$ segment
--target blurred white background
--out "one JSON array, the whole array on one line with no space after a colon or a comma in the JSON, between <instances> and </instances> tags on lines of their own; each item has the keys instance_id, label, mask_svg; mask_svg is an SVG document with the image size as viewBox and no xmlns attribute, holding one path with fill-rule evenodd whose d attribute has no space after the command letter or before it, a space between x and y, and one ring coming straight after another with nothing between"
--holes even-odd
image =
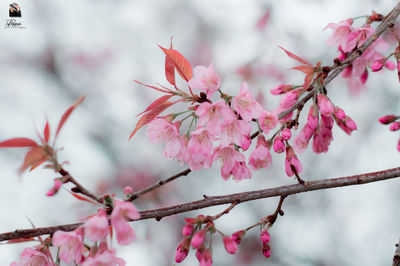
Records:
<instances>
[{"instance_id":1,"label":"blurred white background","mask_svg":"<svg viewBox=\"0 0 400 266\"><path fill-rule=\"evenodd\" d=\"M314 63L319 61L328 66L337 55L336 47L327 47L326 41L329 31L321 31L328 23L367 14L374 10L385 15L395 5L394 1L383 0L331 1L326 0L236 1L154 1L103 1L32 1L20 0L24 29L0 29L0 140L21 136L36 138L36 131L42 131L47 117L54 132L61 114L81 95L86 95L86 99L71 116L58 139L58 145L65 148L58 156L71 163L67 168L77 180L93 191L122 194L120 189L129 183L138 189L187 168L164 158L161 145L154 145L145 137L145 127L128 143L128 138L138 119L137 115L160 94L133 83L134 78L150 85L156 82L167 85L164 75L164 55L157 45L168 46L172 35L174 46L194 65L213 63L222 80L222 89L233 94L238 93L243 76L237 70L250 62L256 69L245 77L254 95L264 93L266 109L276 109L279 98L269 94L269 89L284 82L300 84L303 75L287 69L297 65L276 46L282 46ZM285 213L270 230L272 255L267 261L261 253L257 229L246 235L235 257L226 253L221 244L222 240L216 237L213 260L216 265L390 265L394 251L394 245L400 236L399 181L395 179L379 183L293 195L285 200L283 208ZM303 179L308 180L338 177L399 166L400 154L395 150L399 135L376 122L379 117L388 113L400 114L399 85L396 72L370 73L367 87L356 97L352 96L341 77L327 87L331 99L356 121L359 129L350 137L334 126L334 139L327 154L316 155L309 149L299 156L304 166ZM0 232L31 227L28 217L38 226L73 223L93 213L95 209L75 200L65 189L51 199L45 196L57 174L41 168L19 176L16 170L22 162L25 151L14 149L0 150L1 209ZM136 202L138 209L143 210L201 199L202 195L216 195L291 184L296 181L287 177L283 169L284 156L273 154L273 168L254 174L253 179L241 182L225 181L220 177L218 165L183 177ZM142 221L133 224L138 236L133 245L118 248L118 255L124 258L128 265L173 265L176 247L181 240L180 232L184 217L193 217L199 214L214 215L226 206L221 206L167 218L160 222ZM244 228L273 212L279 199L266 199L240 205L217 222L217 227L227 235ZM0 264L5 265L18 258L27 243L0 246ZM264 30L257 30L256 25L268 8L272 9L270 18ZM0 0L0 17L3 25L8 17L8 1ZM197 265L193 250L181 265Z\"/></svg>"}]
</instances>

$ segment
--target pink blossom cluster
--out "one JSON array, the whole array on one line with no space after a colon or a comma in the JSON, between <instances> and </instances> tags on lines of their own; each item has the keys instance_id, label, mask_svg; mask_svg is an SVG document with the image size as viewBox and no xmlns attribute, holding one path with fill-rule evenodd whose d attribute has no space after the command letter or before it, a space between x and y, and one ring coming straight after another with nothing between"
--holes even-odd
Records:
<instances>
[{"instance_id":1,"label":"pink blossom cluster","mask_svg":"<svg viewBox=\"0 0 400 266\"><path fill-rule=\"evenodd\" d=\"M58 254L60 260L68 264L73 263L85 266L110 265L122 266L127 265L123 259L116 257L115 249L109 247L107 241L107 236L111 234L111 227L115 229L117 242L122 245L128 245L135 239L135 233L128 221L132 220L139 219L140 215L132 203L118 200L113 200L113 209L109 218L104 209L99 209L97 214L89 217L83 225L74 230L69 232L61 231L56 231L53 235L51 244L59 249ZM11 266L28 265L41 265L46 266L55 265L51 256L50 252L43 252L38 249L26 248L22 253L19 262L13 262ZM92 246L83 241L85 237L94 243Z\"/></svg>"},{"instance_id":2,"label":"pink blossom cluster","mask_svg":"<svg viewBox=\"0 0 400 266\"><path fill-rule=\"evenodd\" d=\"M383 66L384 66L390 70L395 70L395 64L385 58L382 54L388 49L388 45L383 38L379 37L368 47L368 49L364 52L348 66L345 69L342 74L343 78L348 78L350 88L353 92L357 92L361 86L365 84L368 78L368 68L375 72L381 70ZM327 41L329 45L337 45L338 47L339 55L337 59L339 62L343 61L353 52L359 48L375 33L375 29L368 23L360 27L353 27L353 19L348 19L337 23L330 23L324 28L333 30ZM369 23L377 21L375 12L369 19Z\"/></svg>"},{"instance_id":3,"label":"pink blossom cluster","mask_svg":"<svg viewBox=\"0 0 400 266\"><path fill-rule=\"evenodd\" d=\"M203 168L210 168L216 159L222 162L221 175L226 180L232 176L235 181L252 178L251 168L255 170L268 167L271 163L270 146L261 133L266 134L278 124L278 116L264 109L253 97L246 83L242 84L238 95L231 97L220 92L221 98L215 101L211 101L212 95L220 89L220 81L211 64L209 67L200 66L194 67L194 77L188 81L188 86L201 91L202 97L200 103L188 109L189 115L180 121L173 121L179 114L173 114L153 119L148 126L147 135L151 142L156 143L165 142L164 156L168 158L174 158L188 165L191 170L197 170ZM249 149L252 142L251 133L253 127L251 122L257 122L261 130L255 148L247 159L243 152ZM185 129L183 122L187 118L193 119L185 134L181 134ZM194 125L194 130L190 129Z\"/></svg>"},{"instance_id":4,"label":"pink blossom cluster","mask_svg":"<svg viewBox=\"0 0 400 266\"><path fill-rule=\"evenodd\" d=\"M392 115L386 115L380 118L379 117L379 122L385 125L389 125L389 130L392 131L399 131L400 129L400 121L396 121L400 119L400 116ZM400 138L397 145L397 149L400 153Z\"/></svg>"},{"instance_id":5,"label":"pink blossom cluster","mask_svg":"<svg viewBox=\"0 0 400 266\"><path fill-rule=\"evenodd\" d=\"M209 241L209 246L207 247L206 237L209 233L209 237L212 238L213 234L217 231L211 218L212 217L200 215L196 218L185 218L186 223L182 230L182 234L184 238L178 246L175 257L175 261L178 263L182 262L187 256L189 252L190 247L196 250L196 257L198 260L200 266L208 266L212 265L212 258L211 245L212 241ZM238 245L241 241L237 242L237 237L234 235L230 236L230 237L223 235L223 243L225 248L227 252L231 254L235 254L238 248ZM205 225L202 227L203 223Z\"/></svg>"},{"instance_id":6,"label":"pink blossom cluster","mask_svg":"<svg viewBox=\"0 0 400 266\"><path fill-rule=\"evenodd\" d=\"M355 122L348 116L345 113L341 108L334 106L328 97L322 93L317 96L317 104L312 104L309 110L306 124L295 139L294 144L297 151L301 152L305 150L313 136L312 150L317 153L327 152L330 144L333 139L332 131L334 122L346 133L350 135L352 131L357 129Z\"/></svg>"}]
</instances>

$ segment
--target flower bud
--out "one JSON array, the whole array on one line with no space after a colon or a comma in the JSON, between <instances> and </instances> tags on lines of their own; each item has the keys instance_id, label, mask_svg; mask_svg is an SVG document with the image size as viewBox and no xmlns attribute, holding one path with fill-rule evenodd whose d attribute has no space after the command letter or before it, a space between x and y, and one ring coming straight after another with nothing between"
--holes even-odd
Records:
<instances>
[{"instance_id":1,"label":"flower bud","mask_svg":"<svg viewBox=\"0 0 400 266\"><path fill-rule=\"evenodd\" d=\"M376 60L375 60L371 66L371 70L374 72L376 72L382 69L383 67L383 59L378 59Z\"/></svg>"},{"instance_id":2,"label":"flower bud","mask_svg":"<svg viewBox=\"0 0 400 266\"><path fill-rule=\"evenodd\" d=\"M195 233L191 241L191 244L194 249L197 249L202 244L203 244L205 236L205 230L199 230L199 231Z\"/></svg>"},{"instance_id":3,"label":"flower bud","mask_svg":"<svg viewBox=\"0 0 400 266\"><path fill-rule=\"evenodd\" d=\"M331 102L325 95L321 94L320 93L317 97L318 101L318 107L319 109L321 114L327 116L331 116L334 111L334 110L333 106Z\"/></svg>"},{"instance_id":4,"label":"flower bud","mask_svg":"<svg viewBox=\"0 0 400 266\"><path fill-rule=\"evenodd\" d=\"M223 239L224 246L227 252L231 254L235 254L238 248L238 246L236 242L232 236L230 237L226 237L226 235Z\"/></svg>"},{"instance_id":5,"label":"flower bud","mask_svg":"<svg viewBox=\"0 0 400 266\"><path fill-rule=\"evenodd\" d=\"M182 229L182 235L185 236L189 236L193 233L194 229L194 228L192 224L186 224Z\"/></svg>"},{"instance_id":6,"label":"flower bud","mask_svg":"<svg viewBox=\"0 0 400 266\"><path fill-rule=\"evenodd\" d=\"M400 122L392 122L394 123L390 124L389 129L391 131L398 131L400 128Z\"/></svg>"},{"instance_id":7,"label":"flower bud","mask_svg":"<svg viewBox=\"0 0 400 266\"><path fill-rule=\"evenodd\" d=\"M269 242L270 240L270 236L267 229L265 229L261 231L260 235L260 239L263 244L263 245Z\"/></svg>"},{"instance_id":8,"label":"flower bud","mask_svg":"<svg viewBox=\"0 0 400 266\"><path fill-rule=\"evenodd\" d=\"M177 248L176 254L175 257L175 261L178 263L182 262L187 256L189 251L190 243L190 238L184 238L182 242L181 242Z\"/></svg>"},{"instance_id":9,"label":"flower bud","mask_svg":"<svg viewBox=\"0 0 400 266\"><path fill-rule=\"evenodd\" d=\"M236 243L237 244L239 245L243 236L244 236L246 232L245 230L241 230L239 231L238 231L232 234L232 237Z\"/></svg>"},{"instance_id":10,"label":"flower bud","mask_svg":"<svg viewBox=\"0 0 400 266\"><path fill-rule=\"evenodd\" d=\"M285 149L285 142L284 144L283 140L281 136L276 136L273 143L273 150L277 153L282 153Z\"/></svg>"},{"instance_id":11,"label":"flower bud","mask_svg":"<svg viewBox=\"0 0 400 266\"><path fill-rule=\"evenodd\" d=\"M386 115L384 116L380 118L379 117L379 122L386 125L391 123L395 121L395 119L396 121L398 117L394 115Z\"/></svg>"},{"instance_id":12,"label":"flower bud","mask_svg":"<svg viewBox=\"0 0 400 266\"><path fill-rule=\"evenodd\" d=\"M284 140L289 140L291 137L291 130L287 128L286 128L282 130L281 135Z\"/></svg>"}]
</instances>

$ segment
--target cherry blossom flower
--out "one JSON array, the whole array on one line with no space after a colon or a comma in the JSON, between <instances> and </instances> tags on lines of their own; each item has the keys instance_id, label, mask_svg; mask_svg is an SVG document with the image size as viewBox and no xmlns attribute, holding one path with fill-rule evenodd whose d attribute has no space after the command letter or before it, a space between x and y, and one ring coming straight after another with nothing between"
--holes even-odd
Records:
<instances>
[{"instance_id":1,"label":"cherry blossom flower","mask_svg":"<svg viewBox=\"0 0 400 266\"><path fill-rule=\"evenodd\" d=\"M252 169L257 170L257 169L266 168L270 165L272 160L268 145L264 137L265 136L260 135L257 140L257 143L256 147L250 155L249 160L249 165L250 165Z\"/></svg>"},{"instance_id":2,"label":"cherry blossom flower","mask_svg":"<svg viewBox=\"0 0 400 266\"><path fill-rule=\"evenodd\" d=\"M314 134L318 126L318 113L314 105L312 105L309 110L307 121L306 125L303 128L300 132L298 136L295 138L294 145L297 151L301 152L305 150L308 145L310 140Z\"/></svg>"},{"instance_id":3,"label":"cherry blossom flower","mask_svg":"<svg viewBox=\"0 0 400 266\"><path fill-rule=\"evenodd\" d=\"M254 100L252 95L249 89L248 88L247 83L243 82L241 86L239 95L233 98L232 103L232 108L236 111L237 111L244 121L250 121L254 118L258 118L258 117L263 110L262 106L256 101Z\"/></svg>"},{"instance_id":4,"label":"cherry blossom flower","mask_svg":"<svg viewBox=\"0 0 400 266\"><path fill-rule=\"evenodd\" d=\"M246 145L250 135L251 129L251 125L247 122L243 120L241 120L235 119L235 120L224 123L221 126L221 131L219 140L221 145L225 146L233 143L239 146Z\"/></svg>"},{"instance_id":5,"label":"cherry blossom flower","mask_svg":"<svg viewBox=\"0 0 400 266\"><path fill-rule=\"evenodd\" d=\"M295 104L302 93L302 88L298 88L288 92L280 99L279 104L278 112L280 112L286 110L290 108Z\"/></svg>"},{"instance_id":6,"label":"cherry blossom flower","mask_svg":"<svg viewBox=\"0 0 400 266\"><path fill-rule=\"evenodd\" d=\"M320 123L316 132L314 135L313 141L313 145L312 147L314 152L317 153L327 152L330 144L333 139L332 133L333 123L333 119L331 116L327 116L321 115L321 123Z\"/></svg>"},{"instance_id":7,"label":"cherry blossom flower","mask_svg":"<svg viewBox=\"0 0 400 266\"><path fill-rule=\"evenodd\" d=\"M203 243L205 238L205 230L203 229L198 231L193 235L193 236L191 240L191 246L195 249L199 248Z\"/></svg>"},{"instance_id":8,"label":"cherry blossom flower","mask_svg":"<svg viewBox=\"0 0 400 266\"><path fill-rule=\"evenodd\" d=\"M333 116L338 126L349 135L350 135L352 131L357 130L357 126L353 120L348 116L345 113L342 109L336 106L335 107L334 116Z\"/></svg>"},{"instance_id":9,"label":"cherry blossom flower","mask_svg":"<svg viewBox=\"0 0 400 266\"><path fill-rule=\"evenodd\" d=\"M295 175L293 169L296 170L297 173L301 173L303 169L301 164L296 155L292 147L287 145L286 150L285 169L287 175L290 177L294 175Z\"/></svg>"},{"instance_id":10,"label":"cherry blossom flower","mask_svg":"<svg viewBox=\"0 0 400 266\"><path fill-rule=\"evenodd\" d=\"M106 212L102 209L100 209L97 214L91 217L85 222L83 226L85 230L85 236L89 238L92 241L98 241L104 239L107 235L109 231L109 224Z\"/></svg>"},{"instance_id":11,"label":"cherry blossom flower","mask_svg":"<svg viewBox=\"0 0 400 266\"><path fill-rule=\"evenodd\" d=\"M73 262L78 263L82 262L82 253L85 249L83 243L83 236L81 228L76 229L76 230L69 232L60 231L56 231L53 236L52 241L53 245L60 248L59 255L60 259L68 264Z\"/></svg>"},{"instance_id":12,"label":"cherry blossom flower","mask_svg":"<svg viewBox=\"0 0 400 266\"><path fill-rule=\"evenodd\" d=\"M111 214L111 223L114 228L116 232L117 242L122 245L128 245L133 241L135 237L135 233L128 221L131 220L135 220L140 218L140 214L137 211L135 207L132 203L118 200L114 200L114 206L113 210Z\"/></svg>"},{"instance_id":13,"label":"cherry blossom flower","mask_svg":"<svg viewBox=\"0 0 400 266\"><path fill-rule=\"evenodd\" d=\"M271 113L268 111L265 110L261 112L259 118L259 125L262 130L265 134L268 134L271 129L275 128L278 122L278 116L275 114Z\"/></svg>"},{"instance_id":14,"label":"cherry blossom flower","mask_svg":"<svg viewBox=\"0 0 400 266\"><path fill-rule=\"evenodd\" d=\"M19 262L13 262L9 265L12 266L28 266L32 265L37 266L55 266L55 264L51 262L46 254L42 252L32 248L29 247L24 249L20 257Z\"/></svg>"},{"instance_id":15,"label":"cherry blossom flower","mask_svg":"<svg viewBox=\"0 0 400 266\"><path fill-rule=\"evenodd\" d=\"M273 143L273 150L277 153L282 153L285 149L285 144L281 136L280 137L279 135L275 137Z\"/></svg>"},{"instance_id":16,"label":"cherry blossom flower","mask_svg":"<svg viewBox=\"0 0 400 266\"><path fill-rule=\"evenodd\" d=\"M236 162L235 166L232 170L231 174L233 175L233 179L237 182L238 182L244 179L251 179L252 175L251 171L248 167L245 162ZM230 176L226 177L229 178L229 177Z\"/></svg>"},{"instance_id":17,"label":"cherry blossom flower","mask_svg":"<svg viewBox=\"0 0 400 266\"><path fill-rule=\"evenodd\" d=\"M213 93L219 89L220 87L220 83L221 83L220 79L216 74L213 67L213 64L211 64L207 67L201 65L197 66L193 69L194 75L194 76L190 81L189 79L188 85L189 87L199 89L205 91L207 94L207 98L210 99Z\"/></svg>"},{"instance_id":18,"label":"cherry blossom flower","mask_svg":"<svg viewBox=\"0 0 400 266\"><path fill-rule=\"evenodd\" d=\"M175 261L178 263L182 262L187 256L189 251L190 245L190 239L191 238L187 237L182 240L182 242L178 245L177 250L175 256Z\"/></svg>"},{"instance_id":19,"label":"cherry blossom flower","mask_svg":"<svg viewBox=\"0 0 400 266\"><path fill-rule=\"evenodd\" d=\"M268 230L265 229L261 231L260 235L260 239L262 243L262 244L266 244L266 243L270 242L270 236Z\"/></svg>"},{"instance_id":20,"label":"cherry blossom flower","mask_svg":"<svg viewBox=\"0 0 400 266\"><path fill-rule=\"evenodd\" d=\"M348 19L348 20L341 21L338 23L330 23L322 30L324 30L329 28L333 30L333 31L327 40L328 45L333 45L337 44L343 47L346 47L349 38L349 34L354 31L351 25L352 25L353 21L352 19Z\"/></svg>"},{"instance_id":21,"label":"cherry blossom flower","mask_svg":"<svg viewBox=\"0 0 400 266\"><path fill-rule=\"evenodd\" d=\"M179 125L177 124L172 124L170 120L171 119L169 119L165 117L159 117L161 118L156 118L151 121L148 125L147 131L147 135L149 139L152 143L156 143L165 142L179 135Z\"/></svg>"},{"instance_id":22,"label":"cherry blossom flower","mask_svg":"<svg viewBox=\"0 0 400 266\"><path fill-rule=\"evenodd\" d=\"M318 107L321 114L321 115L328 116L332 115L334 111L333 105L332 104L330 100L324 95L323 94L319 94L317 97L318 101Z\"/></svg>"},{"instance_id":23,"label":"cherry blossom flower","mask_svg":"<svg viewBox=\"0 0 400 266\"><path fill-rule=\"evenodd\" d=\"M207 102L201 103L197 109L196 114L199 118L198 122L198 126L206 126L210 133L214 135L219 135L220 133L222 124L231 122L236 119L236 117L232 110L228 107L224 100L222 99L212 104Z\"/></svg>"},{"instance_id":24,"label":"cherry blossom flower","mask_svg":"<svg viewBox=\"0 0 400 266\"><path fill-rule=\"evenodd\" d=\"M126 264L125 260L122 259L115 256L115 252L108 250L105 251L101 253L97 253L94 257L90 256L80 265L85 266L107 266L111 265L116 266L125 266Z\"/></svg>"},{"instance_id":25,"label":"cherry blossom flower","mask_svg":"<svg viewBox=\"0 0 400 266\"><path fill-rule=\"evenodd\" d=\"M226 181L230 176L231 176L232 172L235 167L237 162L244 162L245 160L245 156L234 148L233 146L223 146L219 145L221 146L216 147L213 153L213 160L217 159L218 158L222 160L221 175Z\"/></svg>"},{"instance_id":26,"label":"cherry blossom flower","mask_svg":"<svg viewBox=\"0 0 400 266\"><path fill-rule=\"evenodd\" d=\"M194 231L194 229L193 224L187 223L182 229L182 235L185 236L190 236Z\"/></svg>"},{"instance_id":27,"label":"cherry blossom flower","mask_svg":"<svg viewBox=\"0 0 400 266\"><path fill-rule=\"evenodd\" d=\"M235 254L238 248L238 246L233 237L230 237L224 236L223 239L224 246L227 252L231 254Z\"/></svg>"}]
</instances>

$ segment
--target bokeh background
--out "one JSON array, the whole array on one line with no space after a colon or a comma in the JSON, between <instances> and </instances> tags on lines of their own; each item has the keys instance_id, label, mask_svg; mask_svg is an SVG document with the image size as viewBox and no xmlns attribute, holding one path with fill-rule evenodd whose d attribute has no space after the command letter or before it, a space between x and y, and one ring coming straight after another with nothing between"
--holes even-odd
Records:
<instances>
[{"instance_id":1,"label":"bokeh background","mask_svg":"<svg viewBox=\"0 0 400 266\"><path fill-rule=\"evenodd\" d=\"M242 81L246 79L254 95L263 100L265 109L275 109L280 98L269 94L269 89L282 83L300 83L303 76L289 69L297 64L278 49L280 45L314 63L320 61L327 66L337 54L336 48L326 46L328 31L321 31L328 23L367 14L373 10L385 14L395 5L395 1L362 0L352 1L304 0L258 1L254 0L148 1L67 1L20 0L24 29L0 29L0 140L20 136L36 138L36 132L42 132L47 117L54 131L63 112L82 94L87 98L70 117L57 142L62 149L60 159L69 161L68 170L86 187L101 194L110 193L122 194L121 189L128 184L138 190L162 178L175 174L187 167L163 157L162 146L150 144L143 129L128 143L128 138L138 119L136 115L161 94L134 83L134 79L150 84L168 84L164 75L164 56L157 44L168 47L172 35L174 47L187 57L193 66L213 64L222 81L222 89L233 94L238 93ZM400 236L399 179L379 183L293 195L286 199L283 208L285 213L270 230L272 255L270 259L263 258L257 228L246 235L235 257L226 253L218 236L214 238L213 258L216 265L390 265L394 251L394 245ZM308 180L337 177L396 167L400 158L395 146L399 136L377 122L378 117L388 113L400 113L398 80L395 72L370 73L367 87L356 93L350 92L344 79L338 78L328 86L329 97L356 121L359 129L350 137L334 126L334 140L327 154L316 155L309 149L299 156L304 166L303 179ZM0 151L0 191L1 209L0 232L31 227L29 218L37 227L76 222L94 213L94 207L76 200L64 189L51 198L45 196L57 174L41 168L19 176L16 170L23 161L23 150L9 149ZM220 178L218 163L210 170L202 170L181 178L137 201L136 206L141 210L172 205L202 198L203 194L218 195L296 183L283 172L284 156L274 154L272 168L254 174L253 179L238 183ZM181 240L180 231L186 217L194 217L199 214L214 215L226 207L222 206L165 218L159 222L147 220L133 223L138 237L133 244L125 247L116 246L119 254L130 265L173 265L176 247ZM229 234L253 224L274 211L278 199L265 199L240 205L215 223L220 230ZM6 265L18 258L24 247L35 243L0 245L0 265ZM3 25L8 17L8 1L0 0L0 17ZM197 265L193 250L181 265Z\"/></svg>"}]
</instances>

